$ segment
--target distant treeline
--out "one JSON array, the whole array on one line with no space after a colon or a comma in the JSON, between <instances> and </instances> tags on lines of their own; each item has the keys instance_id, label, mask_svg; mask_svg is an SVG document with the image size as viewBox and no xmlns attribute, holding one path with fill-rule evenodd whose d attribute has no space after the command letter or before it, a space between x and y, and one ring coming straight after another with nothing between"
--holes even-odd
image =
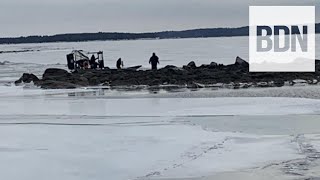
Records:
<instances>
[{"instance_id":1,"label":"distant treeline","mask_svg":"<svg viewBox=\"0 0 320 180\"><path fill-rule=\"evenodd\" d=\"M217 28L199 29L180 31L170 31L147 33L124 33L110 32L88 33L66 34L61 34L49 36L32 36L22 37L4 38L0 38L0 44L10 44L33 43L60 42L78 42L85 41L108 40L126 40L149 39L163 39L186 38L196 38L219 37L244 36L249 36L249 29L247 25L247 27L233 28ZM320 24L316 24L316 33L320 33Z\"/></svg>"}]
</instances>

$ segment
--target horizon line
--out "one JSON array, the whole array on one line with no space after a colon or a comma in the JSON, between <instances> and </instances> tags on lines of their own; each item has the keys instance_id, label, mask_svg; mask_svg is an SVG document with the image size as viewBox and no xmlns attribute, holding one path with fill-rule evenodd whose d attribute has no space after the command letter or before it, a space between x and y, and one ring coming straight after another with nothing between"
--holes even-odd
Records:
<instances>
[{"instance_id":1,"label":"horizon line","mask_svg":"<svg viewBox=\"0 0 320 180\"><path fill-rule=\"evenodd\" d=\"M208 27L193 28L181 30L170 30L147 32L100 32L89 32L67 33L62 33L50 35L32 35L9 37L0 37L0 44L12 44L35 43L39 43L62 42L75 42L92 41L101 40L105 41L120 40L127 40L150 39L163 39L196 38L223 37L227 37L248 36L249 26L241 26L237 27L222 27L206 28ZM315 23L315 33L317 34L317 29L320 30L320 23ZM210 32L208 35L208 31Z\"/></svg>"},{"instance_id":2,"label":"horizon line","mask_svg":"<svg viewBox=\"0 0 320 180\"><path fill-rule=\"evenodd\" d=\"M154 31L138 32L134 32L116 31L106 31L88 32L72 32L60 33L48 35L25 35L19 36L1 37L0 35L0 39L15 38L19 38L36 37L53 36L64 35L68 35L91 34L103 33L122 34L145 34L154 33L173 32L179 32L197 30L216 29L237 29L249 27L248 24L247 26L231 27L208 27L194 28L178 30L168 30ZM316 24L318 24L317 22Z\"/></svg>"}]
</instances>

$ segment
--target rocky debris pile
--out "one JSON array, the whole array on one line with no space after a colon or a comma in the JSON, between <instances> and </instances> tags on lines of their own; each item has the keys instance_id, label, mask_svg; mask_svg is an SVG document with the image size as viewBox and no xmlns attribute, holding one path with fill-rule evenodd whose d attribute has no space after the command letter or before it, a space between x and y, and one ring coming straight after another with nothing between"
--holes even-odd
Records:
<instances>
[{"instance_id":1,"label":"rocky debris pile","mask_svg":"<svg viewBox=\"0 0 320 180\"><path fill-rule=\"evenodd\" d=\"M29 83L33 82L35 83L39 81L39 78L33 74L25 73L24 73L20 79L16 81L15 80L15 84L19 84L23 82L24 83Z\"/></svg>"},{"instance_id":2,"label":"rocky debris pile","mask_svg":"<svg viewBox=\"0 0 320 180\"><path fill-rule=\"evenodd\" d=\"M32 74L23 74L21 78L15 84L34 82L34 84L45 89L65 89L92 86L105 86L118 87L139 86L143 85L151 87L165 87L169 86L193 88L215 87L236 88L261 87L271 87L300 84L317 84L320 79L320 61L316 61L316 73L249 73L249 63L239 57L237 57L235 63L230 65L224 65L213 62L206 65L196 66L195 62L191 62L187 65L181 68L170 65L156 71L148 70L125 69L119 70L114 69L94 70L81 70L71 73L65 70L61 69L50 68L45 71L41 79Z\"/></svg>"}]
</instances>

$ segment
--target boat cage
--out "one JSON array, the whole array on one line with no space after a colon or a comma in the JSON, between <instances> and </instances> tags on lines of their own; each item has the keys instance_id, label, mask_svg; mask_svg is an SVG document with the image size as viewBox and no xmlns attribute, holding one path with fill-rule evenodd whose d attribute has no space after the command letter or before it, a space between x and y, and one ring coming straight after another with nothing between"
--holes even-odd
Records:
<instances>
[{"instance_id":1,"label":"boat cage","mask_svg":"<svg viewBox=\"0 0 320 180\"><path fill-rule=\"evenodd\" d=\"M83 69L103 69L104 67L104 62L103 53L102 51L96 52L86 52L82 50L75 50L68 54L67 57L67 61L68 69L72 70Z\"/></svg>"}]
</instances>

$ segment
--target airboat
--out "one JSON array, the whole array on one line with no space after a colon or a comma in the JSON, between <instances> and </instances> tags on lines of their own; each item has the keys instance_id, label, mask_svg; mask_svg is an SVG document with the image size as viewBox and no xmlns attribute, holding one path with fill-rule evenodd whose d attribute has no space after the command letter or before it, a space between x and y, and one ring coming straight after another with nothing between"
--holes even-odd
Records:
<instances>
[{"instance_id":1,"label":"airboat","mask_svg":"<svg viewBox=\"0 0 320 180\"><path fill-rule=\"evenodd\" d=\"M81 50L75 50L68 54L67 55L67 63L68 69L74 71L80 69L104 69L104 62L103 51L93 52L88 52Z\"/></svg>"},{"instance_id":2,"label":"airboat","mask_svg":"<svg viewBox=\"0 0 320 180\"><path fill-rule=\"evenodd\" d=\"M105 65L104 60L103 51L93 52L89 52L81 50L74 50L69 54L67 54L67 63L68 69L72 71L76 71L82 69L101 69L99 70L105 69ZM139 66L135 66L124 68L124 69L128 70L132 70L136 71L138 69L142 67L142 65L137 65Z\"/></svg>"}]
</instances>

